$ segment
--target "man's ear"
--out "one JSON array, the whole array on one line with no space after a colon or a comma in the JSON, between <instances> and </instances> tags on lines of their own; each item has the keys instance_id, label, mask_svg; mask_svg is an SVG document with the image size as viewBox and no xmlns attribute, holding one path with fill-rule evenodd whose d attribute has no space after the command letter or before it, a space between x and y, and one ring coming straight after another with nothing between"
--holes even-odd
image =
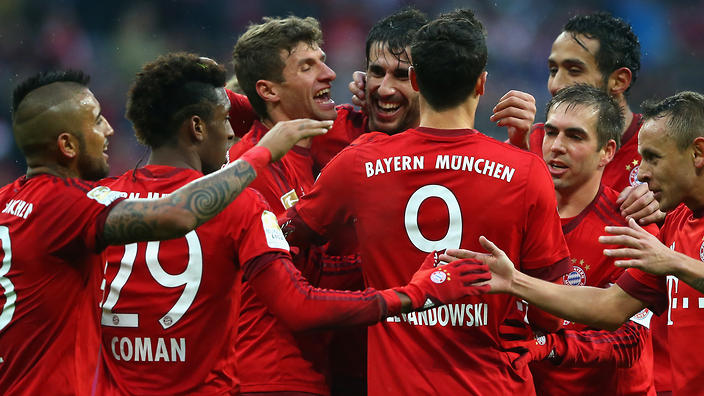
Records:
<instances>
[{"instance_id":1,"label":"man's ear","mask_svg":"<svg viewBox=\"0 0 704 396\"><path fill-rule=\"evenodd\" d=\"M258 80L255 85L256 90L258 94L264 102L272 102L272 103L280 101L280 98L277 85L271 81L267 80Z\"/></svg>"},{"instance_id":2,"label":"man's ear","mask_svg":"<svg viewBox=\"0 0 704 396\"><path fill-rule=\"evenodd\" d=\"M622 67L612 72L607 83L608 93L613 96L617 95L622 94L630 87L632 79L632 74L631 70L626 67Z\"/></svg>"},{"instance_id":3,"label":"man's ear","mask_svg":"<svg viewBox=\"0 0 704 396\"><path fill-rule=\"evenodd\" d=\"M694 164L697 169L704 169L704 137L699 137L695 138L692 144L693 152L693 158Z\"/></svg>"},{"instance_id":4,"label":"man's ear","mask_svg":"<svg viewBox=\"0 0 704 396\"><path fill-rule=\"evenodd\" d=\"M79 139L74 135L68 132L64 132L59 134L57 138L57 147L62 156L68 159L72 159L77 157L79 155L81 147Z\"/></svg>"},{"instance_id":5,"label":"man's ear","mask_svg":"<svg viewBox=\"0 0 704 396\"><path fill-rule=\"evenodd\" d=\"M194 141L201 142L204 140L207 134L207 127L205 121L201 117L197 115L193 115L186 121L187 123L188 134Z\"/></svg>"},{"instance_id":6,"label":"man's ear","mask_svg":"<svg viewBox=\"0 0 704 396\"><path fill-rule=\"evenodd\" d=\"M616 143L612 138L606 144L601 150L603 154L602 154L599 162L599 166L604 167L612 160L617 150Z\"/></svg>"},{"instance_id":7,"label":"man's ear","mask_svg":"<svg viewBox=\"0 0 704 396\"><path fill-rule=\"evenodd\" d=\"M419 92L419 89L417 81L417 75L414 67L413 66L409 66L409 77L412 87L415 91Z\"/></svg>"},{"instance_id":8,"label":"man's ear","mask_svg":"<svg viewBox=\"0 0 704 396\"><path fill-rule=\"evenodd\" d=\"M488 72L484 71L479 77L475 86L475 93L478 97L479 96L483 95L485 91L485 87L488 74Z\"/></svg>"}]
</instances>

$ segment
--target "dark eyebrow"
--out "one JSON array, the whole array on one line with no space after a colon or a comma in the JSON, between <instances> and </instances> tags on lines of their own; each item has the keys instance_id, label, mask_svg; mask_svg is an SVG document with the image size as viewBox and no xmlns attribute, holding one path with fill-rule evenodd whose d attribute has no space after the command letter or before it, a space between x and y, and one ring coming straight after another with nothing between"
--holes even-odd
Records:
<instances>
[{"instance_id":1,"label":"dark eyebrow","mask_svg":"<svg viewBox=\"0 0 704 396\"><path fill-rule=\"evenodd\" d=\"M576 127L571 127L566 129L565 128L565 133L569 133L576 134L587 137L588 135L587 131L582 128ZM544 129L557 130L559 129L547 122L544 125Z\"/></svg>"}]
</instances>

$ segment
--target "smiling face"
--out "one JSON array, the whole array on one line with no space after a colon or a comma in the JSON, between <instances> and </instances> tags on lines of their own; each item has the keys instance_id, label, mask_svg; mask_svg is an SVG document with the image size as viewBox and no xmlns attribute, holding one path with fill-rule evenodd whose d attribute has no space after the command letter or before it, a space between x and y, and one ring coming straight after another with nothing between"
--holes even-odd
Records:
<instances>
[{"instance_id":1,"label":"smiling face","mask_svg":"<svg viewBox=\"0 0 704 396\"><path fill-rule=\"evenodd\" d=\"M336 73L325 64L325 53L316 45L303 42L299 42L292 50L290 54L286 51L280 52L285 64L282 74L284 82L278 83L273 83L273 88L278 95L281 114L287 119L309 118L319 120L332 120L336 118L335 104L330 95L331 82L336 78Z\"/></svg>"},{"instance_id":2,"label":"smiling face","mask_svg":"<svg viewBox=\"0 0 704 396\"><path fill-rule=\"evenodd\" d=\"M370 130L379 131L391 134L400 132L419 125L419 93L413 89L409 78L409 70L410 63L408 57L411 51L408 47L400 54L393 54L385 43L375 42L370 46L369 61L366 74L366 96L369 118Z\"/></svg>"},{"instance_id":3,"label":"smiling face","mask_svg":"<svg viewBox=\"0 0 704 396\"><path fill-rule=\"evenodd\" d=\"M654 193L654 197L660 203L660 209L667 212L673 210L682 202L687 203L689 191L695 191L692 185L697 180L695 168L692 164L693 152L691 146L681 151L677 146L674 139L667 134L669 117L662 117L647 120L639 131L638 142L638 148L642 158L638 173L638 179L642 182L647 182L650 190Z\"/></svg>"},{"instance_id":4,"label":"smiling face","mask_svg":"<svg viewBox=\"0 0 704 396\"><path fill-rule=\"evenodd\" d=\"M543 156L553 180L556 191L575 191L584 186L598 185L602 174L603 168L610 159L607 155L604 148L598 149L598 136L596 131L598 116L598 110L593 107L581 105L570 107L564 103L559 103L549 111L545 127L545 135L542 148Z\"/></svg>"},{"instance_id":5,"label":"smiling face","mask_svg":"<svg viewBox=\"0 0 704 396\"><path fill-rule=\"evenodd\" d=\"M86 88L81 93L75 102L76 111L71 115L74 119L77 129L75 133L80 143L80 149L77 156L78 166L78 170L80 174L80 178L88 180L98 180L108 176L109 170L107 150L108 146L108 137L113 135L114 131L108 122L101 113L100 105L90 90Z\"/></svg>"},{"instance_id":6,"label":"smiling face","mask_svg":"<svg viewBox=\"0 0 704 396\"><path fill-rule=\"evenodd\" d=\"M581 34L575 34L563 31L554 42L548 60L549 74L548 89L553 97L561 88L578 83L585 83L601 89L606 89L604 75L599 71L595 56L599 49L599 40L591 39Z\"/></svg>"}]
</instances>

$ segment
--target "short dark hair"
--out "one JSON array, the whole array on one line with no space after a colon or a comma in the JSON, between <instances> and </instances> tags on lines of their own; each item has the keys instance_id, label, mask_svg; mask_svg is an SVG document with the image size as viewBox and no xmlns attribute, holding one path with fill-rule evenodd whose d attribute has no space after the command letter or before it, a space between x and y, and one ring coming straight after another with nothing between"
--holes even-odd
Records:
<instances>
[{"instance_id":1,"label":"short dark hair","mask_svg":"<svg viewBox=\"0 0 704 396\"><path fill-rule=\"evenodd\" d=\"M294 16L290 16L284 19L264 17L261 24L251 24L247 30L238 40L233 49L233 60L235 72L241 88L248 98L254 110L261 118L265 118L267 114L265 102L258 94L256 90L256 82L261 79L277 82L283 82L283 70L286 64L281 58L281 51L291 52L298 43L302 42L318 46L322 45L322 34L318 21L310 16L304 19Z\"/></svg>"},{"instance_id":2,"label":"short dark hair","mask_svg":"<svg viewBox=\"0 0 704 396\"><path fill-rule=\"evenodd\" d=\"M598 12L588 15L580 15L570 18L562 30L574 34L581 34L591 39L599 40L599 51L594 55L598 67L606 82L612 72L622 67L628 68L632 75L631 83L625 92L628 92L637 79L640 68L640 62L641 50L639 41L630 24L621 18L615 17L607 12Z\"/></svg>"},{"instance_id":3,"label":"short dark hair","mask_svg":"<svg viewBox=\"0 0 704 396\"><path fill-rule=\"evenodd\" d=\"M661 101L647 100L641 104L641 109L645 120L669 117L667 124L668 128L667 133L674 138L677 148L683 150L690 146L696 137L704 136L704 96L696 92L688 91L682 91Z\"/></svg>"},{"instance_id":4,"label":"short dark hair","mask_svg":"<svg viewBox=\"0 0 704 396\"><path fill-rule=\"evenodd\" d=\"M434 110L443 110L456 106L465 100L474 90L477 80L485 68L487 62L486 31L470 10L459 10L443 15L425 25L419 30L411 47L412 62L417 78L420 94Z\"/></svg>"},{"instance_id":5,"label":"short dark hair","mask_svg":"<svg viewBox=\"0 0 704 396\"><path fill-rule=\"evenodd\" d=\"M12 106L11 110L13 118L22 100L31 92L41 87L57 82L72 82L83 86L87 86L90 80L90 76L79 70L66 70L64 71L58 71L40 72L22 81L14 88L12 96Z\"/></svg>"},{"instance_id":6,"label":"short dark hair","mask_svg":"<svg viewBox=\"0 0 704 396\"><path fill-rule=\"evenodd\" d=\"M210 120L215 106L220 102L215 88L224 88L226 77L226 69L208 59L192 53L179 52L164 55L145 65L137 76L128 93L126 116L133 124L137 139L142 143L154 148L159 147L173 139L181 123L190 116L197 115L206 120Z\"/></svg>"},{"instance_id":7,"label":"short dark hair","mask_svg":"<svg viewBox=\"0 0 704 396\"><path fill-rule=\"evenodd\" d=\"M566 109L574 108L576 106L584 106L597 109L598 115L596 127L597 137L597 150L599 150L607 144L609 140L614 140L618 149L620 146L620 141L621 133L624 127L624 117L621 108L614 98L609 95L604 91L592 86L588 84L581 83L572 85L560 90L551 98L546 107L546 119L549 112L561 104L567 105Z\"/></svg>"},{"instance_id":8,"label":"short dark hair","mask_svg":"<svg viewBox=\"0 0 704 396\"><path fill-rule=\"evenodd\" d=\"M427 15L416 9L411 7L407 7L382 19L373 25L369 32L366 42L366 65L369 65L370 50L373 43L381 43L386 46L389 52L398 58L405 54L408 59L410 59L405 49L411 45L416 32L424 25L428 22Z\"/></svg>"}]
</instances>

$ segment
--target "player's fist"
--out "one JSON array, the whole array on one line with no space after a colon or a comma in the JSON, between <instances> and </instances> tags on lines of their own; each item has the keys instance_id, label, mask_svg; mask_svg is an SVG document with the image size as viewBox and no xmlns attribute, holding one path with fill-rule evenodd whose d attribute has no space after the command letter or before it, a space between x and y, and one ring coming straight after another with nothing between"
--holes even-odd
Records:
<instances>
[{"instance_id":1,"label":"player's fist","mask_svg":"<svg viewBox=\"0 0 704 396\"><path fill-rule=\"evenodd\" d=\"M540 331L534 331L526 324L517 320L506 320L499 327L499 335L502 348L508 353L513 367L518 370L529 363L546 359L557 361L563 356L566 349L566 344L561 332L555 333L544 333Z\"/></svg>"},{"instance_id":2,"label":"player's fist","mask_svg":"<svg viewBox=\"0 0 704 396\"><path fill-rule=\"evenodd\" d=\"M440 265L438 252L434 251L428 255L407 286L397 288L393 290L406 294L411 301L411 309L416 310L427 309L449 303L462 297L486 293L491 289L485 282L489 281L491 277L488 266L477 259L461 259L445 265Z\"/></svg>"}]
</instances>

